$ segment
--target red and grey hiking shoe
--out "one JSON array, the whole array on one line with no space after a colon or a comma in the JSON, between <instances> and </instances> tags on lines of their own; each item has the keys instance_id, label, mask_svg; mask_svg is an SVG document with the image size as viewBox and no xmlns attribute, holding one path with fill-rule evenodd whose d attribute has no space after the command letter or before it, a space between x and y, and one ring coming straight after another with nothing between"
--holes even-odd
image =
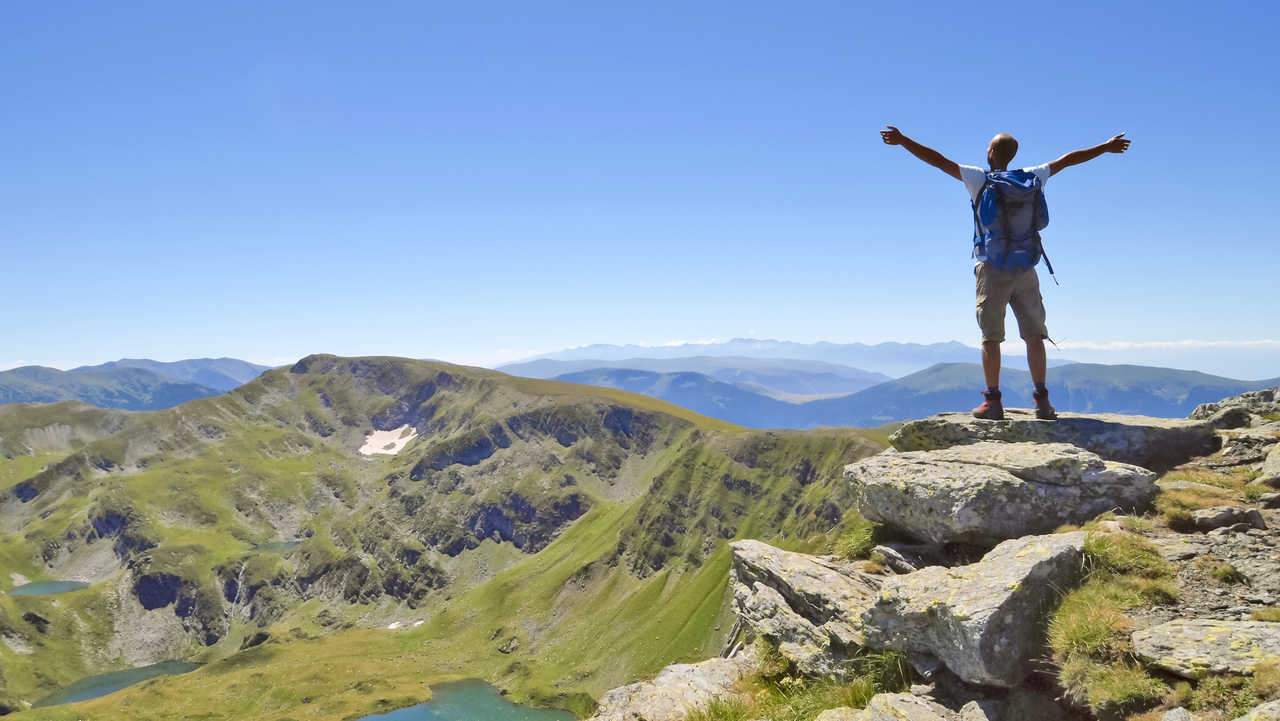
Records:
<instances>
[{"instance_id":1,"label":"red and grey hiking shoe","mask_svg":"<svg viewBox=\"0 0 1280 721\"><path fill-rule=\"evenodd\" d=\"M1048 420L1054 420L1058 417L1054 408L1050 405L1047 390L1042 393L1038 392L1033 394L1033 399L1035 407L1035 415L1037 419Z\"/></svg>"},{"instance_id":2,"label":"red and grey hiking shoe","mask_svg":"<svg viewBox=\"0 0 1280 721\"><path fill-rule=\"evenodd\" d=\"M983 403L972 411L973 416L978 419L997 420L1002 420L1005 418L1002 405L1001 394L999 391L990 392L984 390L983 395L985 399Z\"/></svg>"}]
</instances>

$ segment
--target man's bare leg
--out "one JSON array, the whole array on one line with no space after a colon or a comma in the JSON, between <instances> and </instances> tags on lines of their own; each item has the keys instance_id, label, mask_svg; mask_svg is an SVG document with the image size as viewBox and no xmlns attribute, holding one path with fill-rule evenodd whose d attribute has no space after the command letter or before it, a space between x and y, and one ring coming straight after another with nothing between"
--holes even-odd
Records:
<instances>
[{"instance_id":1,"label":"man's bare leg","mask_svg":"<svg viewBox=\"0 0 1280 721\"><path fill-rule=\"evenodd\" d=\"M982 341L982 361L985 378L988 388L998 388L1001 365L1001 356L1000 343L993 341ZM1041 344L1041 381L1044 377L1043 362L1043 344ZM1030 358L1030 342L1028 341L1029 356Z\"/></svg>"},{"instance_id":2,"label":"man's bare leg","mask_svg":"<svg viewBox=\"0 0 1280 721\"><path fill-rule=\"evenodd\" d=\"M1046 380L1046 353L1043 338L1037 337L1025 339L1027 354L1028 366L1033 381L1038 387L1043 385ZM986 345L984 343L984 359ZM998 374L998 358L997 360L997 376Z\"/></svg>"}]
</instances>

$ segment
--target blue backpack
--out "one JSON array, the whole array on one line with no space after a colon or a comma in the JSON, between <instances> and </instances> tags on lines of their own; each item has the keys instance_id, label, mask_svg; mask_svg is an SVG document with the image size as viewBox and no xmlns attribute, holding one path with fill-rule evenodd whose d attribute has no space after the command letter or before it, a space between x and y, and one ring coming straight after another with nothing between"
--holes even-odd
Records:
<instances>
[{"instance_id":1,"label":"blue backpack","mask_svg":"<svg viewBox=\"0 0 1280 721\"><path fill-rule=\"evenodd\" d=\"M1041 243L1040 232L1049 224L1049 214L1043 191L1043 184L1035 174L1024 170L989 171L977 202L972 204L974 216L973 258L1002 269L1031 268L1043 257L1051 276L1054 272Z\"/></svg>"}]
</instances>

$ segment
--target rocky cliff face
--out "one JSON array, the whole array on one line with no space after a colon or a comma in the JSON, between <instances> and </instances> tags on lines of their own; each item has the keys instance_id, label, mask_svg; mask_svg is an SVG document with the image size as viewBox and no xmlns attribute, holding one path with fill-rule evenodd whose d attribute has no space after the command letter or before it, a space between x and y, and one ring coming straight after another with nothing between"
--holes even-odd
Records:
<instances>
[{"instance_id":1,"label":"rocky cliff face","mask_svg":"<svg viewBox=\"0 0 1280 721\"><path fill-rule=\"evenodd\" d=\"M858 658L872 649L904 652L919 682L910 693L876 695L864 708L833 708L819 714L820 721L950 721L1117 718L1216 720L1275 718L1280 688L1280 518L1274 490L1280 483L1280 388L1204 405L1184 421L1117 416L1075 416L1048 423L1015 411L1009 421L991 423L952 413L906 424L890 439L895 448L847 466L848 508L881 525L894 539L869 562L789 552L752 539L732 543L734 602L747 633L763 640L801 677L849 680ZM1120 701L1078 686L1070 674L1088 674L1088 656L1062 650L1064 635L1086 626L1067 614L1070 592L1078 587L1095 594L1092 613L1115 613L1102 632L1125 657L1090 683L1102 687L1129 673L1147 689ZM735 698L737 692L707 689L700 696L701 705ZM1121 588L1147 589L1125 599L1100 600ZM672 718L653 715L638 701L629 718ZM750 695L733 702L751 707Z\"/></svg>"}]
</instances>

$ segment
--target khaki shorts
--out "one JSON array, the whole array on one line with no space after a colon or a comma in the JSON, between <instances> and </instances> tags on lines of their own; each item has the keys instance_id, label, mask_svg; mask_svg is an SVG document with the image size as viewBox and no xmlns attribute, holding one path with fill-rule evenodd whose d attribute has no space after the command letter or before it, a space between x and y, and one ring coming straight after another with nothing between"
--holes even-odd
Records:
<instances>
[{"instance_id":1,"label":"khaki shorts","mask_svg":"<svg viewBox=\"0 0 1280 721\"><path fill-rule=\"evenodd\" d=\"M984 341L1004 342L1005 338L1005 306L1012 305L1019 328L1020 337L1028 339L1049 337L1045 323L1045 311L1039 288L1038 275L1034 268L1007 270L992 267L986 263L980 263L975 267L976 285L976 316Z\"/></svg>"}]
</instances>

